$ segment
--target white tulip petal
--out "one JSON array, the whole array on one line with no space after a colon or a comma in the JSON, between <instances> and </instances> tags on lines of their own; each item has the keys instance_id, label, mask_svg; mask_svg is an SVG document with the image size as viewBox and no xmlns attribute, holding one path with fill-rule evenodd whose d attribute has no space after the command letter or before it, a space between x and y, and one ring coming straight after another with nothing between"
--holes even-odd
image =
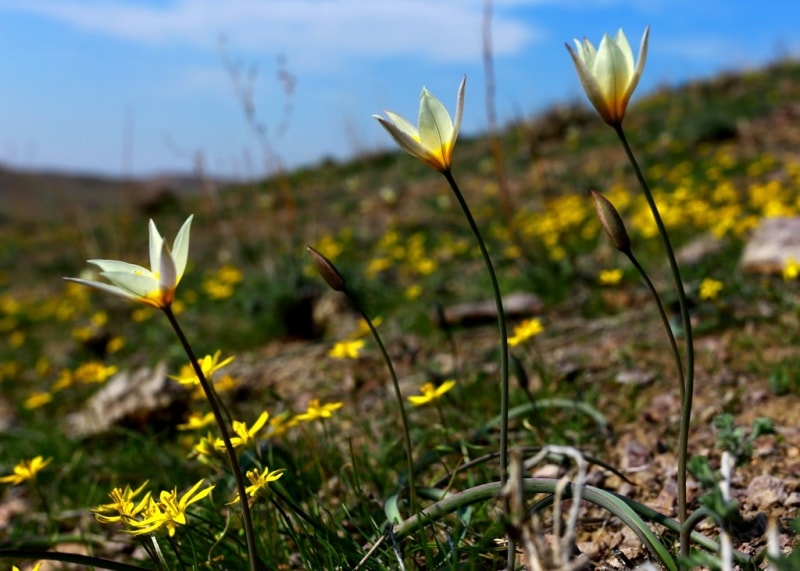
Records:
<instances>
[{"instance_id":1,"label":"white tulip petal","mask_svg":"<svg viewBox=\"0 0 800 571\"><path fill-rule=\"evenodd\" d=\"M111 260L92 259L87 262L99 267L103 272L122 272L146 276L155 279L154 274L148 269L138 265L121 261Z\"/></svg>"},{"instance_id":2,"label":"white tulip petal","mask_svg":"<svg viewBox=\"0 0 800 571\"><path fill-rule=\"evenodd\" d=\"M160 291L160 286L159 281L153 278L124 272L101 272L101 276L107 279L119 288L136 296L143 297L149 297Z\"/></svg>"},{"instance_id":3,"label":"white tulip petal","mask_svg":"<svg viewBox=\"0 0 800 571\"><path fill-rule=\"evenodd\" d=\"M160 258L159 279L160 288L162 292L167 291L174 290L177 285L178 278L178 274L176 270L176 264L174 259L166 244L164 244L162 250Z\"/></svg>"},{"instance_id":4,"label":"white tulip petal","mask_svg":"<svg viewBox=\"0 0 800 571\"><path fill-rule=\"evenodd\" d=\"M64 277L65 280L77 283L120 296L131 299L138 300L139 296L131 293L116 286L101 282L76 278Z\"/></svg>"},{"instance_id":5,"label":"white tulip petal","mask_svg":"<svg viewBox=\"0 0 800 571\"><path fill-rule=\"evenodd\" d=\"M453 130L451 136L450 144L451 150L454 147L459 133L463 115L464 99L466 80L466 75L464 75L460 84L458 91L455 118L453 124Z\"/></svg>"},{"instance_id":6,"label":"white tulip petal","mask_svg":"<svg viewBox=\"0 0 800 571\"><path fill-rule=\"evenodd\" d=\"M160 265L160 256L163 242L163 238L158 231L152 219L149 222L149 253L151 272L157 272Z\"/></svg>"},{"instance_id":7,"label":"white tulip petal","mask_svg":"<svg viewBox=\"0 0 800 571\"><path fill-rule=\"evenodd\" d=\"M193 215L190 215L183 224L178 233L173 244L172 255L177 276L175 283L176 287L185 271L188 259L188 254L190 238L190 232Z\"/></svg>"},{"instance_id":8,"label":"white tulip petal","mask_svg":"<svg viewBox=\"0 0 800 571\"><path fill-rule=\"evenodd\" d=\"M424 87L420 97L418 128L420 143L434 153L440 153L449 143L453 128L452 122L449 113L442 103Z\"/></svg>"}]
</instances>

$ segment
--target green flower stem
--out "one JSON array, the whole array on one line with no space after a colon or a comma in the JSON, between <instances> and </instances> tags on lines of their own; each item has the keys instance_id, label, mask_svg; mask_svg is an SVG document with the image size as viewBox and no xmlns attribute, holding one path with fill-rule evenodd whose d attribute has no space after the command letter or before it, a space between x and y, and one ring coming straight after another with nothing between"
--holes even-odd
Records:
<instances>
[{"instance_id":1,"label":"green flower stem","mask_svg":"<svg viewBox=\"0 0 800 571\"><path fill-rule=\"evenodd\" d=\"M644 280L652 295L657 305L662 323L666 331L677 367L679 376L680 386L680 399L683 403L685 396L685 379L682 361L678 346L660 297L654 285L646 272L632 252L628 252L626 255Z\"/></svg>"},{"instance_id":2,"label":"green flower stem","mask_svg":"<svg viewBox=\"0 0 800 571\"><path fill-rule=\"evenodd\" d=\"M410 436L410 431L409 424L397 376L391 360L379 334L370 318L366 313L356 298L345 288L343 291L354 305L358 312L367 324L381 352L391 377L400 412L403 429L404 440L406 452L409 493L409 505L410 513L417 514L417 506L414 473L413 451Z\"/></svg>"},{"instance_id":3,"label":"green flower stem","mask_svg":"<svg viewBox=\"0 0 800 571\"><path fill-rule=\"evenodd\" d=\"M18 560L29 559L48 561L56 561L76 564L86 568L99 569L113 571L146 571L146 568L112 561L96 557L70 553L50 551L40 551L21 549L4 549L0 551L0 560L5 559L14 559Z\"/></svg>"},{"instance_id":4,"label":"green flower stem","mask_svg":"<svg viewBox=\"0 0 800 571\"><path fill-rule=\"evenodd\" d=\"M508 427L509 385L508 375L509 365L509 355L506 323L501 294L491 259L479 229L463 196L450 170L441 171L451 187L475 237L481 251L491 283L495 300L499 330L501 355L501 405L500 446L500 479L502 485L507 481L508 452Z\"/></svg>"},{"instance_id":5,"label":"green flower stem","mask_svg":"<svg viewBox=\"0 0 800 571\"><path fill-rule=\"evenodd\" d=\"M163 310L180 341L187 355L210 405L216 422L220 430L221 435L229 461L239 496L251 571L259 571L264 565L257 556L255 538L245 484L241 472L237 455L231 442L229 432L221 410L219 402L212 387L206 378L195 354L176 318L170 306L165 306Z\"/></svg>"},{"instance_id":6,"label":"green flower stem","mask_svg":"<svg viewBox=\"0 0 800 571\"><path fill-rule=\"evenodd\" d=\"M683 386L678 451L678 498L679 520L683 525L687 518L687 466L688 442L692 408L694 373L694 353L692 329L686 296L678 265L665 227L650 189L636 160L620 122L614 128L623 146L645 196L659 231L668 258L678 297L685 339L686 353L686 368ZM688 531L682 528L680 535L680 553L683 558L689 555L689 538Z\"/></svg>"}]
</instances>

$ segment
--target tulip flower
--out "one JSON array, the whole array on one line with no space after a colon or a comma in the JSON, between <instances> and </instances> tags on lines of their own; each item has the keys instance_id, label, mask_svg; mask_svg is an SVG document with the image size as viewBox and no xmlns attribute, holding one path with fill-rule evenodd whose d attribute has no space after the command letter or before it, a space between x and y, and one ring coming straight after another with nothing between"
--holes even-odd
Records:
<instances>
[{"instance_id":1,"label":"tulip flower","mask_svg":"<svg viewBox=\"0 0 800 571\"><path fill-rule=\"evenodd\" d=\"M587 38L582 42L575 39L577 50L573 50L568 44L566 46L573 60L582 85L588 97L603 119L611 126L619 126L623 120L628 102L640 79L646 59L649 34L649 26L644 31L640 46L638 60L634 65L633 53L626 37L621 28L613 39L606 33L597 50Z\"/></svg>"},{"instance_id":2,"label":"tulip flower","mask_svg":"<svg viewBox=\"0 0 800 571\"><path fill-rule=\"evenodd\" d=\"M172 250L168 247L151 219L149 223L150 270L138 265L114 260L93 259L87 261L101 268L100 275L109 280L111 284L86 279L70 278L65 279L127 298L139 303L162 309L171 306L175 296L175 291L185 270L187 262L191 221L194 216L190 216L181 227L174 242Z\"/></svg>"},{"instance_id":3,"label":"tulip flower","mask_svg":"<svg viewBox=\"0 0 800 571\"><path fill-rule=\"evenodd\" d=\"M403 150L416 157L440 172L449 172L452 162L452 152L458 136L462 118L466 77L463 77L458 92L455 120L453 121L443 104L425 88L421 91L418 124L415 128L409 121L390 111L385 111L387 118L373 115Z\"/></svg>"}]
</instances>

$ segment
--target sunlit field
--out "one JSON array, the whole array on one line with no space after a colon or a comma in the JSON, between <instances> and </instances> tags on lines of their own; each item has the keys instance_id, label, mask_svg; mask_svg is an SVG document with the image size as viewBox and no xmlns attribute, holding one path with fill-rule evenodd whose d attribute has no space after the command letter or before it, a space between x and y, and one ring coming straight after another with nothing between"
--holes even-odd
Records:
<instances>
[{"instance_id":1,"label":"sunlit field","mask_svg":"<svg viewBox=\"0 0 800 571\"><path fill-rule=\"evenodd\" d=\"M789 61L637 96L624 112L624 134L664 223L661 230L620 137L622 118L607 119L584 100L505 127L495 139L458 137L429 156L422 133L402 150L288 172L248 184L218 184L198 178L195 191L143 201L135 183L95 182L109 200L91 205L59 194L59 215L35 203L58 192L35 175L17 175L0 211L0 555L2 568L81 569L799 569L800 557L793 552L800 480L800 256L754 273L741 267L742 250L765 219L800 216L800 64ZM440 128L439 103L456 123L458 76L449 92L422 99ZM126 261L154 272L148 279L89 263L96 259ZM128 299L63 277L129 285ZM667 234L684 288L678 288L661 232ZM462 113L482 113L466 97ZM495 288L505 303L498 313Z\"/></svg>"}]
</instances>

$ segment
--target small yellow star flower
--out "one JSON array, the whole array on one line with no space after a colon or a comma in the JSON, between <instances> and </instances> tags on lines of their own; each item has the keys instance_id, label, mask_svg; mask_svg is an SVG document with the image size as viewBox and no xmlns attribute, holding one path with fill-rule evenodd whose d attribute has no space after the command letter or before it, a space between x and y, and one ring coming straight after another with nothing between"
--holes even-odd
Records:
<instances>
[{"instance_id":1,"label":"small yellow star flower","mask_svg":"<svg viewBox=\"0 0 800 571\"><path fill-rule=\"evenodd\" d=\"M206 497L214 488L214 484L198 492L205 480L201 480L178 499L176 489L169 491L161 491L158 502L150 498L142 520L130 520L129 525L133 528L129 533L136 535L148 534L153 533L161 528L166 527L170 537L174 536L177 525L186 525L186 511L188 506Z\"/></svg>"},{"instance_id":2,"label":"small yellow star flower","mask_svg":"<svg viewBox=\"0 0 800 571\"><path fill-rule=\"evenodd\" d=\"M215 372L232 362L234 358L233 356L228 357L220 361L221 351L216 351L213 356L207 355L198 360L202 371L206 379L211 381ZM175 376L171 375L168 377L184 385L198 385L199 381L195 372L191 364L182 365L179 375Z\"/></svg>"},{"instance_id":3,"label":"small yellow star flower","mask_svg":"<svg viewBox=\"0 0 800 571\"><path fill-rule=\"evenodd\" d=\"M257 419L249 430L246 423L234 420L232 424L232 430L233 434L230 439L233 447L236 448L244 446L254 441L256 435L265 425L269 416L268 412L264 411ZM225 450L224 441L220 438L215 440L214 446L219 450Z\"/></svg>"},{"instance_id":4,"label":"small yellow star flower","mask_svg":"<svg viewBox=\"0 0 800 571\"><path fill-rule=\"evenodd\" d=\"M79 278L64 278L70 281L105 291L156 308L165 308L171 306L175 298L175 291L183 275L187 263L191 222L194 217L190 216L179 230L171 251L159 233L153 221L149 221L149 234L150 270L138 265L114 260L93 259L88 262L99 267L101 276L109 280L112 284Z\"/></svg>"},{"instance_id":5,"label":"small yellow star flower","mask_svg":"<svg viewBox=\"0 0 800 571\"><path fill-rule=\"evenodd\" d=\"M365 346L365 341L361 339L355 339L357 340L342 341L337 343L329 350L328 355L329 357L337 359L354 359L358 358L360 351Z\"/></svg>"},{"instance_id":6,"label":"small yellow star flower","mask_svg":"<svg viewBox=\"0 0 800 571\"><path fill-rule=\"evenodd\" d=\"M111 365L107 366L100 362L96 361L90 361L79 366L74 372L74 381L86 384L95 383L103 383L111 376L115 374L118 370L117 366Z\"/></svg>"},{"instance_id":7,"label":"small yellow star flower","mask_svg":"<svg viewBox=\"0 0 800 571\"><path fill-rule=\"evenodd\" d=\"M31 569L30 571L40 571L42 564L42 562L37 562ZM13 565L12 566L11 571L20 571L20 570L17 566Z\"/></svg>"},{"instance_id":8,"label":"small yellow star flower","mask_svg":"<svg viewBox=\"0 0 800 571\"><path fill-rule=\"evenodd\" d=\"M699 295L701 300L711 300L715 299L723 288L723 282L710 278L705 278L700 285Z\"/></svg>"},{"instance_id":9,"label":"small yellow star flower","mask_svg":"<svg viewBox=\"0 0 800 571\"><path fill-rule=\"evenodd\" d=\"M44 405L52 401L53 395L49 392L35 392L30 395L24 402L24 407L29 410L31 410L42 407Z\"/></svg>"},{"instance_id":10,"label":"small yellow star flower","mask_svg":"<svg viewBox=\"0 0 800 571\"><path fill-rule=\"evenodd\" d=\"M215 422L214 414L211 412L204 414L200 412L195 412L190 415L186 423L177 425L177 429L182 431L189 430L195 430L203 428Z\"/></svg>"},{"instance_id":11,"label":"small yellow star flower","mask_svg":"<svg viewBox=\"0 0 800 571\"><path fill-rule=\"evenodd\" d=\"M254 499L258 493L262 491L266 491L270 482L280 479L285 471L284 469L280 469L272 471L265 467L262 472L255 470L250 470L245 473L252 485L246 487L246 494ZM240 498L238 494L230 504L239 502Z\"/></svg>"},{"instance_id":12,"label":"small yellow star flower","mask_svg":"<svg viewBox=\"0 0 800 571\"><path fill-rule=\"evenodd\" d=\"M538 317L524 321L517 326L515 326L513 335L508 340L509 345L513 347L545 331Z\"/></svg>"},{"instance_id":13,"label":"small yellow star flower","mask_svg":"<svg viewBox=\"0 0 800 571\"><path fill-rule=\"evenodd\" d=\"M456 385L456 380L447 380L438 387L434 387L433 383L425 383L420 389L421 395L413 395L408 397L408 399L414 406L420 406L441 398L446 393L452 389Z\"/></svg>"},{"instance_id":14,"label":"small yellow star flower","mask_svg":"<svg viewBox=\"0 0 800 571\"><path fill-rule=\"evenodd\" d=\"M150 491L138 503L134 503L134 499L140 494L148 482L146 480L139 488L132 490L128 484L124 489L120 488L115 488L108 494L112 501L110 504L104 504L90 510L95 516L98 522L107 524L110 523L121 522L125 523L135 518L138 514L142 512L148 504L150 499Z\"/></svg>"},{"instance_id":15,"label":"small yellow star flower","mask_svg":"<svg viewBox=\"0 0 800 571\"><path fill-rule=\"evenodd\" d=\"M466 79L464 76L458 90L455 120L452 120L447 110L442 103L425 88L421 91L418 121L418 127L414 127L409 121L398 115L389 111L385 111L387 118L376 115L374 116L403 150L416 157L440 172L447 172L451 169L453 149L459 133L463 113L464 95Z\"/></svg>"},{"instance_id":16,"label":"small yellow star flower","mask_svg":"<svg viewBox=\"0 0 800 571\"><path fill-rule=\"evenodd\" d=\"M21 462L15 466L12 474L6 476L0 477L0 483L10 483L13 485L18 485L25 481L34 479L38 473L52 461L52 457L44 460L42 456L37 456L32 459Z\"/></svg>"},{"instance_id":17,"label":"small yellow star flower","mask_svg":"<svg viewBox=\"0 0 800 571\"><path fill-rule=\"evenodd\" d=\"M623 274L622 269L613 269L611 270L602 270L599 274L598 278L600 283L604 285L613 285L618 284L622 280Z\"/></svg>"},{"instance_id":18,"label":"small yellow star flower","mask_svg":"<svg viewBox=\"0 0 800 571\"><path fill-rule=\"evenodd\" d=\"M786 261L782 271L783 278L785 281L789 281L797 279L800 274L800 264L790 257Z\"/></svg>"},{"instance_id":19,"label":"small yellow star flower","mask_svg":"<svg viewBox=\"0 0 800 571\"><path fill-rule=\"evenodd\" d=\"M327 403L321 406L319 399L312 399L307 406L307 411L296 416L295 416L294 420L299 421L311 421L323 418L328 418L332 416L332 412L337 410L343 406L342 402Z\"/></svg>"},{"instance_id":20,"label":"small yellow star flower","mask_svg":"<svg viewBox=\"0 0 800 571\"><path fill-rule=\"evenodd\" d=\"M597 50L587 38L582 42L575 39L576 51L567 44L567 48L572 58L583 88L591 102L606 123L612 126L619 126L623 120L629 100L639 81L646 61L650 27L646 27L639 49L638 61L634 64L633 54L629 43L621 28L613 39L605 33Z\"/></svg>"}]
</instances>

